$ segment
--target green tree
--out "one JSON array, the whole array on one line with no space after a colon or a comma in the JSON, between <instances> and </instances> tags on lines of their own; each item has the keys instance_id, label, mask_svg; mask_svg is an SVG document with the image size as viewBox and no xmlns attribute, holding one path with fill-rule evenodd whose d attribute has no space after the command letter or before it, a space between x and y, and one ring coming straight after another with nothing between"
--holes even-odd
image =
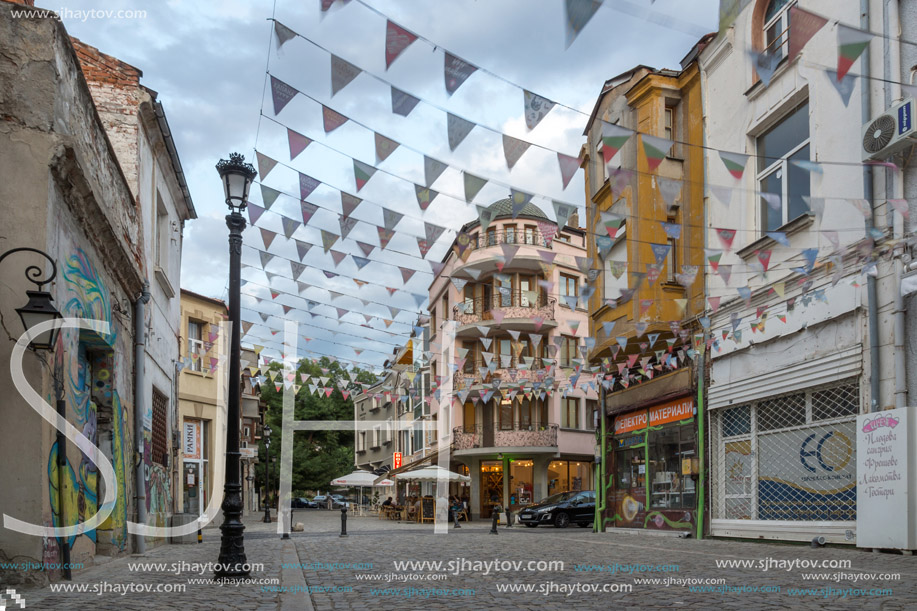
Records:
<instances>
[{"instance_id":1,"label":"green tree","mask_svg":"<svg viewBox=\"0 0 917 611\"><path fill-rule=\"evenodd\" d=\"M327 490L332 479L348 473L354 468L354 435L352 431L299 431L294 436L292 475L292 489L294 493L309 490ZM323 357L317 363L305 358L297 364L294 383L302 385L295 398L294 413L296 420L352 420L354 412L352 395L344 398L337 381L345 382L344 388L357 394L359 390L338 362ZM267 405L265 421L273 430L271 437L270 489L270 496L275 497L279 488L280 452L282 439L283 381L282 363L274 362L262 374L268 377L261 385L261 396ZM376 376L371 372L356 368L350 373L355 381L370 384L376 383ZM256 486L263 487L265 448L262 440L259 447L260 465L256 472ZM333 390L328 396L324 391L314 395L309 388L310 383ZM281 384L279 392L270 376L277 371L276 382ZM311 375L307 383L302 384L301 374ZM323 385L319 378L329 378Z\"/></svg>"}]
</instances>

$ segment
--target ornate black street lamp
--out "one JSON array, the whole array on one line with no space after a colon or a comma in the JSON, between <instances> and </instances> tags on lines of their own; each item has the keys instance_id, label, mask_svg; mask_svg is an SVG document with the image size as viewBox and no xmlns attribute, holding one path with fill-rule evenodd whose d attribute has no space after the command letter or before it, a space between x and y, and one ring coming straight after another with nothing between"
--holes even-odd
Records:
<instances>
[{"instance_id":1,"label":"ornate black street lamp","mask_svg":"<svg viewBox=\"0 0 917 611\"><path fill-rule=\"evenodd\" d=\"M53 299L50 293L42 290L43 286L52 282L56 278L57 269L55 261L46 253L38 249L27 247L21 247L12 249L0 255L0 262L10 255L19 252L32 252L43 256L51 263L52 269L51 274L44 280L38 280L44 273L42 269L36 265L31 265L26 268L25 273L27 279L36 285L38 290L26 292L28 303L16 310L20 317L24 327L30 338L29 347L35 350L53 350L60 328L54 328L48 331L32 336L29 330L37 324L62 317L52 304Z\"/></svg>"},{"instance_id":2,"label":"ornate black street lamp","mask_svg":"<svg viewBox=\"0 0 917 611\"><path fill-rule=\"evenodd\" d=\"M224 518L221 528L221 547L219 555L219 565L214 575L220 579L231 579L245 577L249 574L244 547L244 526L241 521L243 509L240 457L240 395L241 391L240 306L242 232L247 225L242 213L246 207L250 186L257 173L252 165L245 163L243 156L233 152L228 160L220 160L216 167L224 186L226 202L231 212L225 217L229 232L230 269L229 278L229 317L231 325L231 336L229 362L228 415L224 498L221 506Z\"/></svg>"},{"instance_id":3,"label":"ornate black street lamp","mask_svg":"<svg viewBox=\"0 0 917 611\"><path fill-rule=\"evenodd\" d=\"M270 507L269 502L269 473L270 457L269 450L271 442L270 437L272 430L268 424L263 427L264 443L266 452L265 463L265 480L264 484L265 490L264 500L265 510L265 514L263 519L263 523L271 523Z\"/></svg>"}]
</instances>

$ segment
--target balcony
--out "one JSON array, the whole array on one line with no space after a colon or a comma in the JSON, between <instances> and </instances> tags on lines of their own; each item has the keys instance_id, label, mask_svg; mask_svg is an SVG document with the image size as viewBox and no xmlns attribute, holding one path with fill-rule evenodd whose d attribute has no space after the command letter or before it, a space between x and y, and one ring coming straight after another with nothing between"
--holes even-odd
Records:
<instances>
[{"instance_id":1,"label":"balcony","mask_svg":"<svg viewBox=\"0 0 917 611\"><path fill-rule=\"evenodd\" d=\"M544 322L555 322L554 311L557 299L553 297L547 297L539 291L532 291L510 290L505 291L497 290L495 294L486 297L468 298L453 307L453 318L460 326L478 324L482 322L494 320L494 311L502 312L504 319L526 319L530 321L535 318L539 318Z\"/></svg>"},{"instance_id":2,"label":"balcony","mask_svg":"<svg viewBox=\"0 0 917 611\"><path fill-rule=\"evenodd\" d=\"M486 367L483 359L477 359L471 362L466 362L461 372L456 374L453 379L454 389L459 390L471 389L475 386L482 384L490 384L500 380L509 384L519 384L529 382L544 382L548 377L546 369L550 364L557 364L556 359L535 358L526 369L518 369L520 364L524 365L527 363L519 363L515 356L511 359L509 367L504 367L499 355L494 355L494 360L497 364L498 368L493 371L485 370L482 375L482 369Z\"/></svg>"},{"instance_id":3,"label":"balcony","mask_svg":"<svg viewBox=\"0 0 917 611\"><path fill-rule=\"evenodd\" d=\"M557 443L559 425L554 424L523 426L515 426L510 429L503 429L497 426L491 425L476 424L471 426L453 428L453 451L469 450L483 448L557 448Z\"/></svg>"},{"instance_id":4,"label":"balcony","mask_svg":"<svg viewBox=\"0 0 917 611\"><path fill-rule=\"evenodd\" d=\"M553 239L550 245L537 228L532 228L519 231L500 229L502 230L492 229L487 231L483 234L475 234L469 243L468 249L475 250L505 244L526 246L527 245L542 248L552 248L553 244Z\"/></svg>"}]
</instances>

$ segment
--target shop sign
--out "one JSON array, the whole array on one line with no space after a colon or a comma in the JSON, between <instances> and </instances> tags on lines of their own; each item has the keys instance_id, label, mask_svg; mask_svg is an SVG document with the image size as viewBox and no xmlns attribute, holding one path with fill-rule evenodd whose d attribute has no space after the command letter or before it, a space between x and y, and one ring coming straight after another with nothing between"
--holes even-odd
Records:
<instances>
[{"instance_id":1,"label":"shop sign","mask_svg":"<svg viewBox=\"0 0 917 611\"><path fill-rule=\"evenodd\" d=\"M396 469L401 467L402 465L402 453L400 452L397 452L393 453L393 468Z\"/></svg>"},{"instance_id":2,"label":"shop sign","mask_svg":"<svg viewBox=\"0 0 917 611\"><path fill-rule=\"evenodd\" d=\"M646 428L647 424L647 410L620 415L615 418L614 427L614 434L620 434L625 433Z\"/></svg>"},{"instance_id":3,"label":"shop sign","mask_svg":"<svg viewBox=\"0 0 917 611\"><path fill-rule=\"evenodd\" d=\"M694 406L692 397L686 397L649 408L649 422L650 426L657 426L690 418L694 416Z\"/></svg>"},{"instance_id":4,"label":"shop sign","mask_svg":"<svg viewBox=\"0 0 917 611\"><path fill-rule=\"evenodd\" d=\"M855 443L857 437L855 421L815 426L758 436L758 520L822 521L847 521L857 519L857 494L856 483L857 467Z\"/></svg>"},{"instance_id":5,"label":"shop sign","mask_svg":"<svg viewBox=\"0 0 917 611\"><path fill-rule=\"evenodd\" d=\"M857 547L911 549L913 542L908 540L909 529L907 525L909 491L908 436L908 408L900 408L876 413L860 415L857 420L857 446L856 473L858 489Z\"/></svg>"},{"instance_id":6,"label":"shop sign","mask_svg":"<svg viewBox=\"0 0 917 611\"><path fill-rule=\"evenodd\" d=\"M201 458L201 421L185 421L183 435L183 453L185 459L198 460Z\"/></svg>"},{"instance_id":7,"label":"shop sign","mask_svg":"<svg viewBox=\"0 0 917 611\"><path fill-rule=\"evenodd\" d=\"M691 418L694 414L694 405L692 397L684 397L655 406L647 410L620 415L615 418L614 429L614 434L621 434L633 431L645 429L648 422L650 426L658 426Z\"/></svg>"}]
</instances>

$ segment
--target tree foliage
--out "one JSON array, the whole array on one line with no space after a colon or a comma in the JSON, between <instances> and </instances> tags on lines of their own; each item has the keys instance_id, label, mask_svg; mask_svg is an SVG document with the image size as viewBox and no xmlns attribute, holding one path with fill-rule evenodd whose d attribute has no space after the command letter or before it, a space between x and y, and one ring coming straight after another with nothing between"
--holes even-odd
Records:
<instances>
[{"instance_id":1,"label":"tree foliage","mask_svg":"<svg viewBox=\"0 0 917 611\"><path fill-rule=\"evenodd\" d=\"M350 431L297 431L294 436L292 476L292 496L301 496L309 491L327 491L331 480L351 472L354 467L354 432ZM354 420L354 406L351 395L345 398L338 385L338 381L355 394L359 393L359 387L351 382L343 367L336 361L324 357L317 361L306 359L299 361L294 382L301 385L301 373L311 376L295 396L294 412L296 420ZM280 456L283 433L283 372L281 363L273 362L263 374L268 377L261 385L261 397L266 403L265 423L272 428L270 452L271 457L269 482L270 496L275 497L279 488ZM350 371L354 381L373 385L377 379L373 373L356 368ZM260 463L256 473L256 486L262 490L264 475L265 447L262 439L259 448ZM318 393L310 392L309 383L319 386ZM328 396L321 388L334 388ZM278 372L275 380L270 379L271 372ZM327 385L320 382L323 377L328 378ZM279 392L274 384L280 384ZM292 387L285 392L294 392Z\"/></svg>"}]
</instances>

